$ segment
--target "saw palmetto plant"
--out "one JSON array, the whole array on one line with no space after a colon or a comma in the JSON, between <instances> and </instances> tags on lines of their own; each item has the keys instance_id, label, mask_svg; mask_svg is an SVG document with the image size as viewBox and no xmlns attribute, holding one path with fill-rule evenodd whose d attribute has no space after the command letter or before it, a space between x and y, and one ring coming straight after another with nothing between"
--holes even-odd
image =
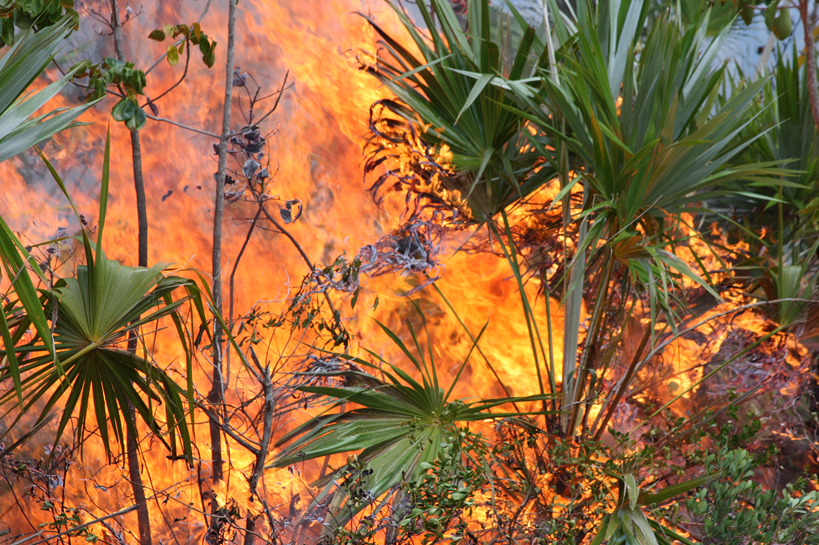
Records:
<instances>
[{"instance_id":1,"label":"saw palmetto plant","mask_svg":"<svg viewBox=\"0 0 819 545\"><path fill-rule=\"evenodd\" d=\"M817 216L819 177L819 134L811 113L806 69L794 47L789 55L780 51L780 61L750 106L751 123L740 138L753 138L751 145L743 151L744 160L770 162L793 172L783 183L762 183L755 191L756 198L747 194L741 199L715 198L708 213L733 226L738 237L748 242L750 249L741 256L743 260L737 267L748 290L764 300L782 300L766 310L773 321L803 336L816 337L816 326L806 323L817 280L817 246L819 242ZM749 228L753 222L772 225L774 237L759 237ZM739 223L725 213L729 210L740 211L748 219ZM742 188L731 182L732 195L742 194ZM739 84L736 80L730 80L731 90Z\"/></svg>"},{"instance_id":2,"label":"saw palmetto plant","mask_svg":"<svg viewBox=\"0 0 819 545\"><path fill-rule=\"evenodd\" d=\"M193 281L166 273L164 263L147 268L125 266L106 257L102 246L107 205L110 142L106 142L104 157L97 242L92 243L84 226L80 234L86 263L77 267L75 276L60 278L50 271L44 270L0 217L0 258L10 287L0 320L5 365L0 369L0 381L13 383L14 387L0 398L0 403L10 412L17 410L16 422L29 413L40 412L33 429L41 428L56 411L60 413L54 444L58 443L72 419L76 418L75 431L78 442L82 443L90 422L95 420L102 443L110 456L118 445L123 452L126 428L134 430L136 424L129 414L132 406L141 420L175 455L181 445L181 455L191 460L191 436L187 421L192 398L192 384L181 385L153 360L138 333L142 327L165 318L179 320L177 312L186 301L198 296ZM41 155L58 185L71 202L64 185L45 157ZM187 341L182 329L178 329L183 348ZM128 350L129 337L137 349ZM174 301L174 294L180 291L185 294ZM25 335L32 325L35 335ZM188 357L188 376L190 381L191 369ZM157 408L165 418L157 417ZM15 433L13 424L7 433Z\"/></svg>"},{"instance_id":3,"label":"saw palmetto plant","mask_svg":"<svg viewBox=\"0 0 819 545\"><path fill-rule=\"evenodd\" d=\"M471 349L459 367L451 384L446 388L439 380L432 346L423 347L409 321L406 322L415 345L412 350L406 346L397 334L380 324L382 330L400 350L420 377L420 382L396 364L385 361L371 352L381 367L362 359L338 354L334 356L347 364L347 369L330 372L307 372L304 377L319 378L332 383L324 386L308 385L299 386L296 390L327 401L329 406L318 416L314 417L281 438L276 446L286 446L271 463L269 467L284 467L308 460L345 452L360 451L353 463L340 467L313 483L322 490L314 502L319 505L332 490L327 523L329 530L344 525L357 513L379 498L386 504L382 496L404 481L413 481L436 460L447 444L453 443L458 435L457 427L471 422L545 413L541 411L520 412L516 405L544 401L548 396L511 397L477 401L465 401L451 398L453 391L472 353ZM335 481L353 466L367 472L368 482L366 489L369 495L362 501L335 487ZM514 404L513 412L491 410ZM383 375L383 380L363 370L370 369ZM350 403L356 408L347 408Z\"/></svg>"},{"instance_id":4,"label":"saw palmetto plant","mask_svg":"<svg viewBox=\"0 0 819 545\"><path fill-rule=\"evenodd\" d=\"M568 432L581 423L580 402L594 393L587 389L592 377L606 372L609 363L602 334L614 279L620 279L620 293L639 299L639 292L647 294L652 346L660 315L672 336L686 311L679 288L684 277L720 299L704 278L708 270L693 271L673 250L686 244L672 227L671 219L684 211L693 212L710 198L727 191L726 183L741 179L749 193L757 186L788 185L779 164L771 162L750 163L733 161L754 140L736 138L752 121L747 114L748 106L764 84L764 79L739 90L719 107L714 107L725 69L712 66L722 36L705 40L705 21L683 30L671 14L661 17L640 41L646 4L638 2L614 2L597 5L579 3L577 20L564 24L559 16L555 26L560 46L555 65L542 73L542 89L531 99L519 96L520 113L567 151L577 176L560 191L565 195L575 183L583 186L584 203L574 219L581 225L575 255L566 257L565 293L567 318L564 339L577 339L581 296L585 280L596 281L591 327L582 346L570 341L564 343L562 383L564 406L573 408L563 422ZM540 148L546 159L558 164L556 154Z\"/></svg>"},{"instance_id":5,"label":"saw palmetto plant","mask_svg":"<svg viewBox=\"0 0 819 545\"><path fill-rule=\"evenodd\" d=\"M428 33L409 18L396 3L389 1L421 56L408 50L370 19L370 23L382 38L385 51L368 70L396 95L398 101L383 101L370 122L374 132L369 142L366 170L371 171L406 148L417 148L415 134L443 158L436 164L426 159L413 167L413 176L400 177L409 192L436 201L443 201L456 210L462 200L467 204L465 222L485 222L506 207L531 193L555 175L549 164L535 170L536 151L525 138L525 119L509 109L515 101L498 86L490 84L496 76L507 76L511 87L522 94L532 92L518 80L537 86L540 78L526 79L546 62L545 51L533 28L527 27L512 52L493 39L489 3L471 1L468 16L469 33L464 31L448 0L432 0L428 6L422 2L417 5L426 26L441 31ZM395 182L394 176L381 176L371 188L376 191Z\"/></svg>"},{"instance_id":6,"label":"saw palmetto plant","mask_svg":"<svg viewBox=\"0 0 819 545\"><path fill-rule=\"evenodd\" d=\"M779 158L750 156L747 151L769 137L770 127L753 132L761 113L752 106L770 81L764 77L725 93L726 67L715 62L731 22L726 20L712 37L709 10L693 14L694 23L683 25L680 14L668 9L648 20L649 1L580 1L559 11L556 1L547 3L546 36L540 35L511 7L522 36L509 67L489 26L491 6L486 0L469 1L466 20L459 19L448 2L433 0L418 4L422 22L413 21L397 4L393 6L421 56L407 50L371 20L385 47L368 70L396 94L396 100L382 100L372 109L367 171L387 167L374 184L406 192L407 200L422 198L433 203L432 218L447 204L470 222L486 225L494 252L506 257L518 286L531 343L533 372L549 433L582 441L602 438L622 401L633 394L637 378L670 343L714 318L704 314L722 301L709 269L688 242L695 236L708 247L709 242L693 229L681 229L682 215L706 212L710 202L738 191L746 198L771 201L767 191L798 191L797 173ZM356 468L372 471L369 489L377 499L426 462L434 461L441 430L435 415L444 415L452 423L478 418L480 405L449 407L447 396L435 394L434 369L401 346L423 378L422 384L389 363L388 381L350 387L302 387L302 391L332 401L332 409L353 402L357 408L327 413L300 426L280 442L287 447L271 464L280 467L320 456L361 450ZM621 477L616 510L602 519L598 539L643 543L669 543L658 522L647 519L642 509L702 485L702 478L674 485L657 494L641 494L634 476ZM527 265L528 247L514 234L511 217L530 197L553 183L559 187L544 207L561 209L563 221L555 236L562 237L559 273L534 275ZM663 406L647 408L639 428L714 375L786 328L781 324L725 358ZM685 418L667 431L663 444L679 441L730 406L752 396L755 389ZM547 311L545 331L526 286L533 277L541 286L539 297L554 298L563 306L563 325L557 326ZM621 349L627 322L642 322L640 347L624 362ZM342 491L330 501L332 516L338 516L350 496ZM320 481L323 501L330 494L339 470ZM681 251L694 254L693 266L679 256ZM723 262L719 275L731 275L730 265ZM562 339L563 354L556 354L556 339ZM334 378L351 377L359 371L345 371ZM688 304L697 291L698 309ZM794 269L791 276L805 276L806 270ZM335 521L346 524L353 511Z\"/></svg>"}]
</instances>

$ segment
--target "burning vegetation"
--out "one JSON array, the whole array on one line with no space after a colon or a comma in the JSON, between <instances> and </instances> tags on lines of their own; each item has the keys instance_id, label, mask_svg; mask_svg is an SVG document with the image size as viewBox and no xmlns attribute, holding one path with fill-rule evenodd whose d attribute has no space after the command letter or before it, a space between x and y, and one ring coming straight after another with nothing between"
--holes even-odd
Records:
<instances>
[{"instance_id":1,"label":"burning vegetation","mask_svg":"<svg viewBox=\"0 0 819 545\"><path fill-rule=\"evenodd\" d=\"M0 543L27 545L59 542L257 544L558 543L568 545L819 543L819 419L817 415L819 111L815 53L816 3L799 0L800 25L792 25L790 5L639 0L524 3L480 0L244 2L144 6L47 0L0 5L0 170L5 190L0 197L0 339ZM769 72L754 78L724 61L737 13L748 23L757 15L786 46L795 28L805 36L773 55Z\"/></svg>"}]
</instances>

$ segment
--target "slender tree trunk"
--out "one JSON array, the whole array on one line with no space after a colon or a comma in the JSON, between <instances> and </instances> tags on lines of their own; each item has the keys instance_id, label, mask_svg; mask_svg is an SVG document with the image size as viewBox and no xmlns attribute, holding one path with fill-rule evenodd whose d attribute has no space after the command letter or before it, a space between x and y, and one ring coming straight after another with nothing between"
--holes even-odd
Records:
<instances>
[{"instance_id":1,"label":"slender tree trunk","mask_svg":"<svg viewBox=\"0 0 819 545\"><path fill-rule=\"evenodd\" d=\"M138 220L138 266L144 267L148 267L148 230L147 209L142 168L142 156L139 132L131 129L130 134L131 138L134 181Z\"/></svg>"},{"instance_id":2,"label":"slender tree trunk","mask_svg":"<svg viewBox=\"0 0 819 545\"><path fill-rule=\"evenodd\" d=\"M149 510L140 469L137 439L134 431L136 426L135 409L129 404L129 417L133 426L127 426L126 433L126 454L128 465L129 479L131 483L137 509L139 538L140 545L152 545L152 539ZM130 130L132 153L134 184L136 195L138 222L138 266L147 267L148 227L141 154L141 144L138 131ZM118 7L117 0L111 0L112 16L112 27L116 53L118 60L124 60L124 52L121 27L118 16ZM129 335L128 350L132 353L136 353L137 345L136 333L132 331Z\"/></svg>"},{"instance_id":3,"label":"slender tree trunk","mask_svg":"<svg viewBox=\"0 0 819 545\"><path fill-rule=\"evenodd\" d=\"M255 539L256 523L257 519L261 517L261 515L250 514L247 519L246 524L244 540L243 541L244 545L255 545Z\"/></svg>"},{"instance_id":4,"label":"slender tree trunk","mask_svg":"<svg viewBox=\"0 0 819 545\"><path fill-rule=\"evenodd\" d=\"M819 131L819 89L817 88L816 55L816 48L813 33L814 28L814 23L809 10L809 0L799 0L799 10L804 32L806 52L807 80L808 90L812 113L817 129Z\"/></svg>"},{"instance_id":5,"label":"slender tree trunk","mask_svg":"<svg viewBox=\"0 0 819 545\"><path fill-rule=\"evenodd\" d=\"M224 204L224 193L227 163L227 151L231 122L235 42L236 0L228 0L228 36L225 93L222 125L218 155L218 167L216 177L216 191L215 198L212 264L213 284L212 290L217 312L222 313L222 236ZM208 396L209 402L218 408L219 413L222 413L223 388L222 361L222 329L218 322L214 319L213 368L212 386ZM217 482L222 480L223 474L222 444L220 426L211 420L210 425L210 435L213 460L213 481Z\"/></svg>"},{"instance_id":6,"label":"slender tree trunk","mask_svg":"<svg viewBox=\"0 0 819 545\"><path fill-rule=\"evenodd\" d=\"M139 545L152 545L152 540L149 509L141 474L138 453L138 446L135 433L131 431L131 427L128 427L126 434L126 443L129 479L131 483L134 497L134 501L137 507L139 538ZM135 334L129 340L128 347L129 351L136 351L137 344ZM135 410L133 406L129 404L129 417L136 427L136 419Z\"/></svg>"}]
</instances>

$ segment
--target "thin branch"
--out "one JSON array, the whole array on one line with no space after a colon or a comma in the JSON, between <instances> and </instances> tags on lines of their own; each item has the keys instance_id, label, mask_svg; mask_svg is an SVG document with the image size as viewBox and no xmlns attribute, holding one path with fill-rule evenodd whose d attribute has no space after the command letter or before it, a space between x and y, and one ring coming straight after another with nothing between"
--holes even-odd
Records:
<instances>
[{"instance_id":1,"label":"thin branch","mask_svg":"<svg viewBox=\"0 0 819 545\"><path fill-rule=\"evenodd\" d=\"M229 283L229 307L227 320L228 328L228 332L232 335L233 329L234 288L235 275L240 261L246 249L262 211L258 210L252 221L244 242L238 254L231 272ZM231 351L227 351L226 360L225 390L228 388L230 377L230 355Z\"/></svg>"},{"instance_id":2,"label":"thin branch","mask_svg":"<svg viewBox=\"0 0 819 545\"><path fill-rule=\"evenodd\" d=\"M235 431L234 431L232 427L222 421L210 408L203 404L198 404L198 407L203 410L211 422L216 425L243 447L254 455L257 455L260 449L252 444L242 436Z\"/></svg>"},{"instance_id":3,"label":"thin branch","mask_svg":"<svg viewBox=\"0 0 819 545\"><path fill-rule=\"evenodd\" d=\"M37 545L55 539L64 537L97 523L111 518L127 514L137 509L137 505L133 505L111 514L92 520L50 537L45 538L26 545ZM17 541L11 545L21 545L40 534L36 534Z\"/></svg>"},{"instance_id":4,"label":"thin branch","mask_svg":"<svg viewBox=\"0 0 819 545\"><path fill-rule=\"evenodd\" d=\"M190 131L200 134L212 137L212 138L219 139L219 135L203 130L199 129L168 119L154 116L146 113L146 116L150 119L157 121L165 122Z\"/></svg>"},{"instance_id":5,"label":"thin branch","mask_svg":"<svg viewBox=\"0 0 819 545\"><path fill-rule=\"evenodd\" d=\"M290 240L312 272L315 268L313 264L299 243L268 211L263 200L261 200L261 196L257 195L257 201L262 211L270 222L278 229L280 233L285 235ZM324 296L333 315L336 316L336 310L329 295L326 291L323 291Z\"/></svg>"},{"instance_id":6,"label":"thin branch","mask_svg":"<svg viewBox=\"0 0 819 545\"><path fill-rule=\"evenodd\" d=\"M277 91L278 95L275 103L271 109L255 123L259 124L262 122L277 109L278 106L284 91L288 89L294 85L293 83L288 87L286 87L287 80L289 75L289 69L285 74L283 82L279 90Z\"/></svg>"},{"instance_id":7,"label":"thin branch","mask_svg":"<svg viewBox=\"0 0 819 545\"><path fill-rule=\"evenodd\" d=\"M184 69L180 79L167 89L158 96L156 98L150 99L144 104L140 107L144 107L151 103L155 103L169 93L183 82L187 75L190 62L191 49L192 45L189 39L187 40L186 55L186 60Z\"/></svg>"}]
</instances>

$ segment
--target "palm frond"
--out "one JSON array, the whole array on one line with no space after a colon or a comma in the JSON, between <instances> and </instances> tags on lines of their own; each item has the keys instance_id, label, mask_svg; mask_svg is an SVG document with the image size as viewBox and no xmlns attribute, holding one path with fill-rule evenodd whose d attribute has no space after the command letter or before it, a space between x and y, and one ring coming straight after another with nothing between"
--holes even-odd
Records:
<instances>
[{"instance_id":1,"label":"palm frond","mask_svg":"<svg viewBox=\"0 0 819 545\"><path fill-rule=\"evenodd\" d=\"M76 23L76 14L65 16L61 21L39 32L29 29L0 60L0 162L10 158L33 146L46 140L58 132L77 125L75 120L98 101L94 101L72 108L59 108L33 118L31 116L59 93L84 66L78 65L58 80L37 92L27 91L51 61Z\"/></svg>"}]
</instances>

